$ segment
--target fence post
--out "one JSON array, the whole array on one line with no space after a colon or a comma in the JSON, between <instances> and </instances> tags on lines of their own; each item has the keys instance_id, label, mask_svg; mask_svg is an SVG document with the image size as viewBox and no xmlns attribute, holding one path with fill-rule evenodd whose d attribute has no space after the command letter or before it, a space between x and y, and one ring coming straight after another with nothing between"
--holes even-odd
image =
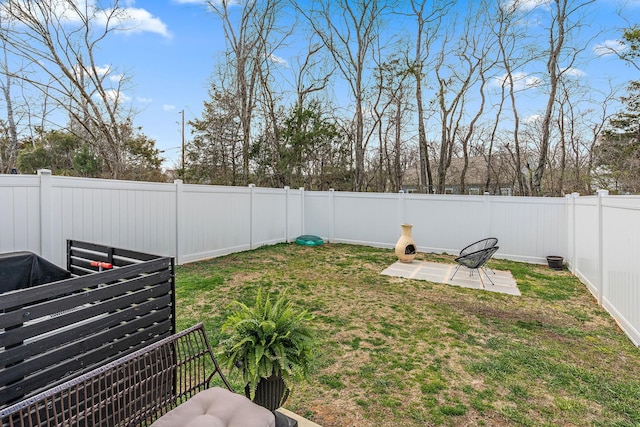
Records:
<instances>
[{"instance_id":1,"label":"fence post","mask_svg":"<svg viewBox=\"0 0 640 427\"><path fill-rule=\"evenodd\" d=\"M254 215L254 200L255 184L249 184L248 186L250 190L250 202L249 213L250 211L249 220L249 248L254 250L254 235L253 231Z\"/></svg>"},{"instance_id":2,"label":"fence post","mask_svg":"<svg viewBox=\"0 0 640 427\"><path fill-rule=\"evenodd\" d=\"M602 203L604 197L608 196L608 190L597 190L597 204L598 240L598 288L597 297L599 305L603 306L603 299L605 295L604 268L603 263L604 263L603 240L603 226Z\"/></svg>"},{"instance_id":3,"label":"fence post","mask_svg":"<svg viewBox=\"0 0 640 427\"><path fill-rule=\"evenodd\" d=\"M485 229L484 236L494 236L491 229L492 207L491 200L491 196L489 192L484 192L483 196L483 202L485 217L484 221L483 221Z\"/></svg>"},{"instance_id":4,"label":"fence post","mask_svg":"<svg viewBox=\"0 0 640 427\"><path fill-rule=\"evenodd\" d=\"M570 271L575 275L574 244L573 240L574 226L572 220L573 211L572 210L572 202L573 198L572 194L565 194L565 204L566 208L565 215L565 226L567 231L566 238L566 247L567 251L565 257Z\"/></svg>"},{"instance_id":5,"label":"fence post","mask_svg":"<svg viewBox=\"0 0 640 427\"><path fill-rule=\"evenodd\" d=\"M572 198L572 219L571 217L572 223L572 252L571 256L572 260L573 268L572 274L577 274L579 271L579 264L576 251L577 251L576 236L576 226L577 222L576 221L577 215L576 202L578 197L579 199L580 194L576 192L571 194Z\"/></svg>"},{"instance_id":6,"label":"fence post","mask_svg":"<svg viewBox=\"0 0 640 427\"><path fill-rule=\"evenodd\" d=\"M404 224L405 213L404 204L405 194L404 190L399 190L398 197L398 221L396 225L396 227L400 225L400 224Z\"/></svg>"},{"instance_id":7,"label":"fence post","mask_svg":"<svg viewBox=\"0 0 640 427\"><path fill-rule=\"evenodd\" d=\"M305 232L305 198L304 187L299 187L301 199L301 225L300 223L301 229L301 235L307 234Z\"/></svg>"},{"instance_id":8,"label":"fence post","mask_svg":"<svg viewBox=\"0 0 640 427\"><path fill-rule=\"evenodd\" d=\"M183 218L183 207L184 203L183 188L183 180L177 178L174 182L176 195L175 200L176 205L175 208L176 217L175 240L175 256L177 265L183 265L184 249L184 245L182 240L186 235L184 228L185 218Z\"/></svg>"},{"instance_id":9,"label":"fence post","mask_svg":"<svg viewBox=\"0 0 640 427\"><path fill-rule=\"evenodd\" d=\"M45 169L37 170L37 173L40 178L40 216L40 256L46 259L53 261L53 256L54 252L52 246L53 242L52 205L52 197L51 193L52 183L52 179L51 170ZM59 252L63 250L63 248L58 248Z\"/></svg>"},{"instance_id":10,"label":"fence post","mask_svg":"<svg viewBox=\"0 0 640 427\"><path fill-rule=\"evenodd\" d=\"M285 243L289 243L289 203L290 189L289 185L284 187L285 193Z\"/></svg>"},{"instance_id":11,"label":"fence post","mask_svg":"<svg viewBox=\"0 0 640 427\"><path fill-rule=\"evenodd\" d=\"M329 242L333 242L334 240L334 234L335 212L335 190L332 188L329 189L330 206L330 210L331 214L330 221Z\"/></svg>"}]
</instances>

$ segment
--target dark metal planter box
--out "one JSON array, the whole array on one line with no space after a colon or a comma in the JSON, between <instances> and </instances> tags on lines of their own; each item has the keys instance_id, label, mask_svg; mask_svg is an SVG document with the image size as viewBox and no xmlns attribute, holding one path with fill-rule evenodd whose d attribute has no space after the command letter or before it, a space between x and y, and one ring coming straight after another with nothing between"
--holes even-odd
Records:
<instances>
[{"instance_id":1,"label":"dark metal planter box","mask_svg":"<svg viewBox=\"0 0 640 427\"><path fill-rule=\"evenodd\" d=\"M0 293L0 408L49 388L175 333L175 271L173 258L164 257L77 241L67 241L67 272L73 277L47 283L33 279L23 288Z\"/></svg>"}]
</instances>

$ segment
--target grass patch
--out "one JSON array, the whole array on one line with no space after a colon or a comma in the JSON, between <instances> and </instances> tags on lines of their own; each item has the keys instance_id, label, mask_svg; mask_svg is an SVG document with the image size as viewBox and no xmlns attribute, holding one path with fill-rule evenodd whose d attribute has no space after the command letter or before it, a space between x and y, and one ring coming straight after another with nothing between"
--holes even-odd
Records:
<instances>
[{"instance_id":1,"label":"grass patch","mask_svg":"<svg viewBox=\"0 0 640 427\"><path fill-rule=\"evenodd\" d=\"M617 327L609 315L599 307L586 288L567 271L555 272L546 267L492 259L490 268L511 270L523 295L519 297L380 275L381 271L396 260L392 250L348 245L328 244L317 247L282 244L177 267L177 322L180 330L203 320L213 345L218 346L221 325L229 312L229 304L236 299L250 304L260 286L271 292L286 292L295 305L312 311L321 344L311 382L297 385L285 406L325 427L351 425L360 427L379 426L484 426L546 426L555 425L626 426L640 425L640 352ZM454 262L451 255L418 254L418 259L440 262ZM243 390L236 377L229 376L237 391Z\"/></svg>"}]
</instances>

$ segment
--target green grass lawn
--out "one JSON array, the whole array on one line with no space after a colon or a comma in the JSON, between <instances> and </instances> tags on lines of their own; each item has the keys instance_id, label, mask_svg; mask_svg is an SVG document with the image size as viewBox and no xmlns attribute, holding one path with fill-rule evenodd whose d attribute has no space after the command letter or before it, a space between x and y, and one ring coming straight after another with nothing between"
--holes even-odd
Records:
<instances>
[{"instance_id":1,"label":"green grass lawn","mask_svg":"<svg viewBox=\"0 0 640 427\"><path fill-rule=\"evenodd\" d=\"M396 260L392 250L349 245L329 244L317 247L282 244L177 267L177 316L178 330L203 321L217 352L221 326L236 299L251 304L259 287L272 292L285 291L296 306L313 312L320 344L310 382L296 385L285 407L323 426L627 426L640 425L640 350L622 333L608 313L599 307L587 288L568 272L556 272L543 266L496 260L490 261L490 268L511 270L523 295L518 297L427 282L379 275L381 271ZM416 259L453 263L453 256L420 253ZM243 390L236 377L229 374L237 391Z\"/></svg>"}]
</instances>

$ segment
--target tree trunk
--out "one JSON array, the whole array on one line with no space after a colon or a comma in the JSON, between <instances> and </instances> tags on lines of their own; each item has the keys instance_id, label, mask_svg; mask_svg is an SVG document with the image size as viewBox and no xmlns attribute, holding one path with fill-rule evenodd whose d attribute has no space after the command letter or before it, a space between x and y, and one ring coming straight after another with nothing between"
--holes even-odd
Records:
<instances>
[{"instance_id":1,"label":"tree trunk","mask_svg":"<svg viewBox=\"0 0 640 427\"><path fill-rule=\"evenodd\" d=\"M555 22L557 26L555 34L553 26L550 30L549 41L550 50L547 65L547 71L549 75L549 92L545 112L543 117L542 132L542 138L540 144L540 150L537 165L534 172L532 182L533 191L535 195L541 195L542 191L541 187L543 176L549 153L550 134L552 118L559 80L558 69L559 58L563 48L565 37L565 22L567 18L566 10L568 0L554 0L556 8Z\"/></svg>"}]
</instances>

